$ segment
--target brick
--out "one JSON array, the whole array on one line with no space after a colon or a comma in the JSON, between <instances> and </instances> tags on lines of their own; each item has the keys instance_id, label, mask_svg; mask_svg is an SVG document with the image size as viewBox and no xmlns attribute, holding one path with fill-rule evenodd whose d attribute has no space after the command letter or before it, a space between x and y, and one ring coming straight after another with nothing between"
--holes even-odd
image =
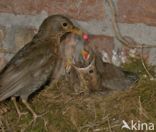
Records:
<instances>
[{"instance_id":1,"label":"brick","mask_svg":"<svg viewBox=\"0 0 156 132\"><path fill-rule=\"evenodd\" d=\"M0 12L12 13L19 14L27 14L34 15L39 13L44 10L50 14L63 14L74 17L75 18L83 20L94 19L103 19L104 15L104 11L103 0L63 0L6 0L0 0Z\"/></svg>"},{"instance_id":2,"label":"brick","mask_svg":"<svg viewBox=\"0 0 156 132\"><path fill-rule=\"evenodd\" d=\"M154 0L118 0L118 4L117 2L118 8L118 20L119 22L128 23L144 23L148 25L154 25L155 27L156 23L156 1Z\"/></svg>"},{"instance_id":3,"label":"brick","mask_svg":"<svg viewBox=\"0 0 156 132\"><path fill-rule=\"evenodd\" d=\"M16 50L19 50L21 48L30 41L31 41L34 35L34 29L26 28L16 28L15 33L15 40Z\"/></svg>"}]
</instances>

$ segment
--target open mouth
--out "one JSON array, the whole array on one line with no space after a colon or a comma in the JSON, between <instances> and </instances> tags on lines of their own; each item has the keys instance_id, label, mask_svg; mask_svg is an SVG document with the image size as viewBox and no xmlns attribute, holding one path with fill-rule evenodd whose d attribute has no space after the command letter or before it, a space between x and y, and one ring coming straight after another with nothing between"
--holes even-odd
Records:
<instances>
[{"instance_id":1,"label":"open mouth","mask_svg":"<svg viewBox=\"0 0 156 132\"><path fill-rule=\"evenodd\" d=\"M80 53L79 55L79 59L78 60L74 59L73 58L73 63L72 63L75 68L85 69L84 70L87 68L88 70L88 66L89 68L94 59L90 52L87 51L83 49Z\"/></svg>"},{"instance_id":2,"label":"open mouth","mask_svg":"<svg viewBox=\"0 0 156 132\"><path fill-rule=\"evenodd\" d=\"M89 52L85 50L81 50L83 51L81 53L84 60L88 60L90 56Z\"/></svg>"}]
</instances>

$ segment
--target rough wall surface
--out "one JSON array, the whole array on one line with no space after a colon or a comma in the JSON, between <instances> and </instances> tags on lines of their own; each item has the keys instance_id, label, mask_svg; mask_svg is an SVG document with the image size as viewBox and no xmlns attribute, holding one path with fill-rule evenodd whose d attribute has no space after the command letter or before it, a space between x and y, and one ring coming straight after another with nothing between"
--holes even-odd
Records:
<instances>
[{"instance_id":1,"label":"rough wall surface","mask_svg":"<svg viewBox=\"0 0 156 132\"><path fill-rule=\"evenodd\" d=\"M96 38L93 43L101 50L106 50L110 55L113 50L124 49L120 42L115 38L114 32L112 26L112 14L108 2L105 0L26 0L0 0L0 44L1 48L5 48L13 51L17 51L25 44L31 40L33 36L36 32L43 19L49 15L56 14L63 14L71 17L73 21L79 25L85 30L91 34L94 34ZM156 0L113 0L116 8L117 14L117 18L120 30L123 36L127 36L127 38L130 38L137 42L142 43L149 45L151 44L156 45ZM0 67L4 66L7 61L13 56L13 54L5 53L0 53ZM156 64L156 49L152 48L147 52L149 57L148 59L151 64Z\"/></svg>"}]
</instances>

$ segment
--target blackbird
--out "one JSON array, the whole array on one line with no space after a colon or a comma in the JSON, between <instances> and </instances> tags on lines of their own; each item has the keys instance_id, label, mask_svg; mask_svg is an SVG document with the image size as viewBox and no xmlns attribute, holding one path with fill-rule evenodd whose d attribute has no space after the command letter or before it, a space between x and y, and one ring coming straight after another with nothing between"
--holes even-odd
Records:
<instances>
[{"instance_id":1,"label":"blackbird","mask_svg":"<svg viewBox=\"0 0 156 132\"><path fill-rule=\"evenodd\" d=\"M18 106L16 101L16 97L20 97L22 101L22 102L26 107L32 114L35 121L38 116L34 111L27 102L29 95L42 88L47 82L51 76L55 77L56 73L62 68L63 62L65 62L66 61L65 56L63 56L61 52L61 47L63 46L64 47L62 42L64 37L68 35L68 33L71 33L76 34L80 36L82 35L82 31L80 29L73 25L73 24L67 17L60 15L53 15L46 18L41 25L38 32L29 43L28 43L20 50L17 53L8 63L0 73L0 101L2 101L6 99L11 97L11 99L13 102L20 118L22 114L26 114L21 112Z\"/></svg>"}]
</instances>

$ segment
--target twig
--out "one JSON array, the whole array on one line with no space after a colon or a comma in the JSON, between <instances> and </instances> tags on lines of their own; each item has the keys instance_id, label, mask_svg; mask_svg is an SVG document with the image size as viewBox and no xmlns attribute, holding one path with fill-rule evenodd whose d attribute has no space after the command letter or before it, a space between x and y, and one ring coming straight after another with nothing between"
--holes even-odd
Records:
<instances>
[{"instance_id":1,"label":"twig","mask_svg":"<svg viewBox=\"0 0 156 132\"><path fill-rule=\"evenodd\" d=\"M94 114L95 118L94 116L94 121L98 120L97 119L97 114L95 104L94 102Z\"/></svg>"},{"instance_id":2,"label":"twig","mask_svg":"<svg viewBox=\"0 0 156 132\"><path fill-rule=\"evenodd\" d=\"M154 78L148 70L145 64L143 56L143 50L144 48L142 44L141 53L141 60L143 67L145 70L150 79L150 80L154 80Z\"/></svg>"},{"instance_id":3,"label":"twig","mask_svg":"<svg viewBox=\"0 0 156 132\"><path fill-rule=\"evenodd\" d=\"M102 121L97 121L89 122L89 123L85 125L80 127L80 132L84 129L87 128L85 129L89 128L93 128L92 129L95 127L99 127L97 126L104 125L105 124L108 118L108 116L105 117L105 119L104 117Z\"/></svg>"},{"instance_id":4,"label":"twig","mask_svg":"<svg viewBox=\"0 0 156 132\"><path fill-rule=\"evenodd\" d=\"M110 7L112 14L112 24L115 35L118 40L125 46L129 48L142 48L142 47L142 45L137 42L136 45L132 45L123 37L121 33L118 25L117 22L116 16L117 16L115 8L115 6L112 0L108 0L108 3ZM156 45L147 45L143 44L144 46L143 47L146 48L156 48Z\"/></svg>"},{"instance_id":5,"label":"twig","mask_svg":"<svg viewBox=\"0 0 156 132\"><path fill-rule=\"evenodd\" d=\"M108 0L108 3L110 7L112 14L112 24L115 35L118 40L125 46L129 48L141 48L142 52L141 53L141 61L144 68L146 72L150 79L150 80L154 80L154 77L151 75L146 66L143 59L143 48L156 48L156 45L149 45L141 44L137 42L136 41L136 45L131 45L122 35L119 28L116 17L116 13L115 6L112 0Z\"/></svg>"},{"instance_id":6,"label":"twig","mask_svg":"<svg viewBox=\"0 0 156 132\"><path fill-rule=\"evenodd\" d=\"M144 111L145 111L143 107L142 106L140 96L139 97L139 109L140 115L143 115L146 119L150 119L149 118L145 113Z\"/></svg>"},{"instance_id":7,"label":"twig","mask_svg":"<svg viewBox=\"0 0 156 132\"><path fill-rule=\"evenodd\" d=\"M107 117L108 124L109 128L109 131L112 132L111 126L110 123L109 117Z\"/></svg>"},{"instance_id":8,"label":"twig","mask_svg":"<svg viewBox=\"0 0 156 132\"><path fill-rule=\"evenodd\" d=\"M102 132L110 129L106 128L97 128L92 131L94 132ZM112 126L110 127L113 128L121 126L121 124L117 124Z\"/></svg>"}]
</instances>

